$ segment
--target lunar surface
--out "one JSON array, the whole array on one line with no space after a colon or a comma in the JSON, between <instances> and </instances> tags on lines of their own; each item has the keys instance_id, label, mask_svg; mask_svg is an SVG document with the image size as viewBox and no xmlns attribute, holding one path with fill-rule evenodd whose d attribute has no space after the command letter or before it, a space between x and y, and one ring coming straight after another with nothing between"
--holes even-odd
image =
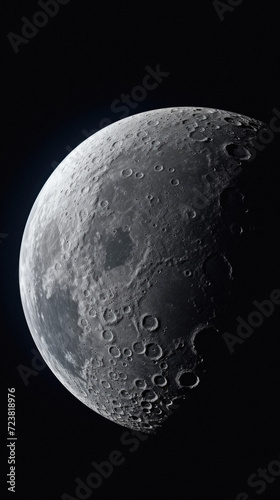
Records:
<instances>
[{"instance_id":1,"label":"lunar surface","mask_svg":"<svg viewBox=\"0 0 280 500\"><path fill-rule=\"evenodd\" d=\"M25 228L20 252L19 275L21 297L26 320L37 347L45 361L62 384L77 398L94 411L120 425L149 433L154 432L171 413L173 401L184 397L199 384L198 367L202 361L195 347L195 336L206 328L215 327L217 322L217 305L222 304L235 273L228 256L228 249L242 238L243 226L230 223L224 213L243 196L234 187L250 160L252 142L266 125L259 121L236 113L206 108L180 107L144 112L121 120L101 130L83 142L64 159L46 182L33 205Z\"/></svg>"}]
</instances>

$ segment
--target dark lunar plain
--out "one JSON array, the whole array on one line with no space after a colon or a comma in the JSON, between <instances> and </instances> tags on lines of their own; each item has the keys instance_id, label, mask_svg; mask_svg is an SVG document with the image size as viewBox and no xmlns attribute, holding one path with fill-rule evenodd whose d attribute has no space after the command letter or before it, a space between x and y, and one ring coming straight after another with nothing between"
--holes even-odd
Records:
<instances>
[{"instance_id":1,"label":"dark lunar plain","mask_svg":"<svg viewBox=\"0 0 280 500\"><path fill-rule=\"evenodd\" d=\"M275 295L274 311L257 326L229 351L223 333L208 332L197 338L196 350L204 360L200 368L200 383L175 410L155 435L133 435L131 431L108 420L79 402L34 355L36 347L26 324L19 293L18 270L20 245L26 221L36 197L56 165L94 130L127 116L154 109L181 106L208 107L239 113L268 124L271 132L259 139L256 157L244 173L240 191L251 200L251 218L239 249L232 247L229 261L234 261L239 270L232 289L232 301L226 297L220 304L220 331L237 335L238 317L247 322L257 303L269 300L273 291L280 288L279 228L280 224L280 168L279 29L276 4L264 4L246 0L224 13L224 21L220 20L212 2L190 1L185 4L173 3L164 8L162 4L125 5L113 3L101 4L70 0L25 44L20 44L17 55L6 35L11 32L21 35L23 15L29 20L42 9L37 2L5 1L1 11L2 77L2 158L0 180L0 284L1 334L1 453L6 464L1 470L1 498L32 499L107 499L114 496L125 500L145 498L189 498L193 500L228 500L279 499L280 486L279 389L280 306ZM6 485L8 466L6 394L12 386L16 391L16 494L8 493ZM102 479L92 464L116 459L120 465L112 465L107 471L109 477ZM80 484L93 481L91 489L77 491L76 478ZM229 223L234 219L238 231L238 211L229 215Z\"/></svg>"}]
</instances>

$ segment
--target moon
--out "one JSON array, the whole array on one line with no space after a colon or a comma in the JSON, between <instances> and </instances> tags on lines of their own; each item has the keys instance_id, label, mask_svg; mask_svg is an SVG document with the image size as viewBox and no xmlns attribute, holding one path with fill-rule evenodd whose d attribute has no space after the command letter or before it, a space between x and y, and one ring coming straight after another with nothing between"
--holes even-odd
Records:
<instances>
[{"instance_id":1,"label":"moon","mask_svg":"<svg viewBox=\"0 0 280 500\"><path fill-rule=\"evenodd\" d=\"M237 224L230 224L224 214L243 200L236 186L245 168L249 169L253 141L266 125L260 121L232 112L209 108L179 107L147 111L121 120L101 130L84 141L65 158L45 183L32 208L25 227L20 251L19 268L20 295L27 323L36 345L44 360L62 384L77 398L91 409L108 419L123 426L148 433L156 432L171 412L173 401L184 397L199 384L198 367L202 361L195 347L196 335L208 328L217 326L216 306L222 303L235 274L227 253L231 245L238 245L243 233L242 216Z\"/></svg>"}]
</instances>

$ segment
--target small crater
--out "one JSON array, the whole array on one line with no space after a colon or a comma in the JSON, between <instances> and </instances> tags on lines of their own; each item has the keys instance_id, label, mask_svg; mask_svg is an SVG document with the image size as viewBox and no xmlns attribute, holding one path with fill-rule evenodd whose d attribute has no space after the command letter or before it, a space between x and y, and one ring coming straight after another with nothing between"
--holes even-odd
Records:
<instances>
[{"instance_id":1,"label":"small crater","mask_svg":"<svg viewBox=\"0 0 280 500\"><path fill-rule=\"evenodd\" d=\"M99 203L100 207L103 208L103 209L108 207L109 203L107 200L101 200Z\"/></svg>"},{"instance_id":2,"label":"small crater","mask_svg":"<svg viewBox=\"0 0 280 500\"><path fill-rule=\"evenodd\" d=\"M123 354L126 356L131 356L132 355L132 351L130 349L126 348L124 349L123 350Z\"/></svg>"},{"instance_id":3,"label":"small crater","mask_svg":"<svg viewBox=\"0 0 280 500\"><path fill-rule=\"evenodd\" d=\"M127 169L123 169L121 173L122 177L127 178L125 177L130 177L132 175L133 171L131 168L125 168Z\"/></svg>"},{"instance_id":4,"label":"small crater","mask_svg":"<svg viewBox=\"0 0 280 500\"><path fill-rule=\"evenodd\" d=\"M84 209L79 212L79 216L81 223L85 222L88 216L88 213L86 209Z\"/></svg>"},{"instance_id":5,"label":"small crater","mask_svg":"<svg viewBox=\"0 0 280 500\"><path fill-rule=\"evenodd\" d=\"M110 355L116 358L120 357L121 356L121 352L119 348L117 346L113 346L109 348L109 351Z\"/></svg>"},{"instance_id":6,"label":"small crater","mask_svg":"<svg viewBox=\"0 0 280 500\"><path fill-rule=\"evenodd\" d=\"M141 354L145 352L145 348L143 343L140 340L139 342L135 342L132 347L133 347L133 349L137 354Z\"/></svg>"},{"instance_id":7,"label":"small crater","mask_svg":"<svg viewBox=\"0 0 280 500\"><path fill-rule=\"evenodd\" d=\"M149 126L157 126L159 123L159 121L157 120L149 120L148 123Z\"/></svg>"},{"instance_id":8,"label":"small crater","mask_svg":"<svg viewBox=\"0 0 280 500\"><path fill-rule=\"evenodd\" d=\"M136 379L134 383L137 388L139 389L143 389L146 387L146 383L145 380L141 379Z\"/></svg>"},{"instance_id":9,"label":"small crater","mask_svg":"<svg viewBox=\"0 0 280 500\"><path fill-rule=\"evenodd\" d=\"M192 219L196 218L197 213L196 212L195 210L191 209L187 209L185 213L188 219Z\"/></svg>"},{"instance_id":10,"label":"small crater","mask_svg":"<svg viewBox=\"0 0 280 500\"><path fill-rule=\"evenodd\" d=\"M158 398L157 394L152 390L144 390L142 394L143 399L147 401L156 401Z\"/></svg>"},{"instance_id":11,"label":"small crater","mask_svg":"<svg viewBox=\"0 0 280 500\"><path fill-rule=\"evenodd\" d=\"M238 160L247 160L251 157L251 153L245 148L239 145L235 144L229 144L226 146L226 150L229 156L231 156Z\"/></svg>"},{"instance_id":12,"label":"small crater","mask_svg":"<svg viewBox=\"0 0 280 500\"><path fill-rule=\"evenodd\" d=\"M104 380L102 380L101 383L102 387L106 389L109 389L111 387L110 383Z\"/></svg>"},{"instance_id":13,"label":"small crater","mask_svg":"<svg viewBox=\"0 0 280 500\"><path fill-rule=\"evenodd\" d=\"M110 342L114 340L114 335L112 331L110 330L105 330L102 332L102 336L105 341L109 341Z\"/></svg>"},{"instance_id":14,"label":"small crater","mask_svg":"<svg viewBox=\"0 0 280 500\"><path fill-rule=\"evenodd\" d=\"M242 234L243 233L243 229L240 225L236 224L232 224L230 227L231 233L238 236Z\"/></svg>"},{"instance_id":15,"label":"small crater","mask_svg":"<svg viewBox=\"0 0 280 500\"><path fill-rule=\"evenodd\" d=\"M142 130L137 133L137 137L141 138L145 138L147 136L147 132L146 132L143 130Z\"/></svg>"},{"instance_id":16,"label":"small crater","mask_svg":"<svg viewBox=\"0 0 280 500\"><path fill-rule=\"evenodd\" d=\"M199 142L203 142L208 140L208 138L204 135L205 129L203 128L199 128L201 129L196 129L196 130L190 133L190 137L194 140Z\"/></svg>"},{"instance_id":17,"label":"small crater","mask_svg":"<svg viewBox=\"0 0 280 500\"><path fill-rule=\"evenodd\" d=\"M156 166L155 164L154 170L158 172L164 171L162 170L164 169L163 165L157 164Z\"/></svg>"},{"instance_id":18,"label":"small crater","mask_svg":"<svg viewBox=\"0 0 280 500\"><path fill-rule=\"evenodd\" d=\"M151 332L157 330L159 327L159 321L157 318L147 314L146 314L142 316L141 321L141 327Z\"/></svg>"},{"instance_id":19,"label":"small crater","mask_svg":"<svg viewBox=\"0 0 280 500\"><path fill-rule=\"evenodd\" d=\"M242 126L242 122L240 122L237 118L229 117L225 117L224 120L229 123L231 124L239 127Z\"/></svg>"},{"instance_id":20,"label":"small crater","mask_svg":"<svg viewBox=\"0 0 280 500\"><path fill-rule=\"evenodd\" d=\"M167 381L166 377L165 377L161 375L155 375L153 378L153 380L154 384L160 387L163 387L167 385Z\"/></svg>"},{"instance_id":21,"label":"small crater","mask_svg":"<svg viewBox=\"0 0 280 500\"><path fill-rule=\"evenodd\" d=\"M115 324L119 321L118 320L116 313L111 309L106 308L103 314L103 317L106 323L109 324Z\"/></svg>"},{"instance_id":22,"label":"small crater","mask_svg":"<svg viewBox=\"0 0 280 500\"><path fill-rule=\"evenodd\" d=\"M197 375L191 371L183 371L179 372L176 378L177 383L180 388L193 388L197 386L199 382L199 379Z\"/></svg>"},{"instance_id":23,"label":"small crater","mask_svg":"<svg viewBox=\"0 0 280 500\"><path fill-rule=\"evenodd\" d=\"M130 399L132 397L128 391L123 389L124 390L119 391L121 392L119 393L122 398L126 399Z\"/></svg>"},{"instance_id":24,"label":"small crater","mask_svg":"<svg viewBox=\"0 0 280 500\"><path fill-rule=\"evenodd\" d=\"M206 276L210 282L214 282L219 280L219 282L224 281L231 279L232 273L232 268L229 262L223 254L214 253L205 259L203 266L203 270Z\"/></svg>"},{"instance_id":25,"label":"small crater","mask_svg":"<svg viewBox=\"0 0 280 500\"><path fill-rule=\"evenodd\" d=\"M146 346L146 350L145 352L148 357L153 360L156 360L161 358L163 353L161 348L158 344L152 343L151 343Z\"/></svg>"}]
</instances>

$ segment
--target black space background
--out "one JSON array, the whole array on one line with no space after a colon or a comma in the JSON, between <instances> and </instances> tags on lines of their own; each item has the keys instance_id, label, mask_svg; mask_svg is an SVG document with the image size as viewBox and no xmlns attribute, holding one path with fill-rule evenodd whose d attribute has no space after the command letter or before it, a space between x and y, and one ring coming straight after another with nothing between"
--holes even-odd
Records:
<instances>
[{"instance_id":1,"label":"black space background","mask_svg":"<svg viewBox=\"0 0 280 500\"><path fill-rule=\"evenodd\" d=\"M21 34L22 15L30 19L40 9L34 0L24 1L4 0L1 11L2 82L1 103L2 144L1 149L0 199L1 367L1 405L3 409L1 430L4 465L1 469L3 498L57 500L67 493L75 499L75 478L85 479L93 469L90 462L107 460L112 450L119 450L125 459L90 497L98 499L183 498L194 500L236 500L241 491L247 492L250 499L258 498L257 489L247 486L248 477L280 456L279 350L280 316L278 311L260 327L231 356L222 338L212 343L202 343L208 374L157 434L140 443L137 451L131 452L132 444L123 444L120 440L126 429L105 419L84 406L65 389L48 368L30 377L26 387L16 368L21 364L31 368L34 344L23 315L18 288L18 256L24 226L34 200L52 171L52 161L60 162L67 154L66 146L74 147L85 139L81 131L97 128L101 119L119 120L121 115L111 112L111 103L123 93L129 94L135 85L141 85L147 65L171 73L130 114L170 106L206 106L238 112L270 123L274 107L280 109L279 40L279 24L278 3L245 0L221 22L211 2L198 0L144 3L98 2L70 0L27 45L19 45L19 53L15 54L7 37L10 31ZM261 269L255 268L256 292L245 296L244 311L253 311L252 301L267 299L273 289L280 288L279 253L279 221L272 209L265 225L271 237L271 254ZM8 494L5 483L8 470L6 444L6 395L8 387L16 387L16 494ZM263 204L266 210L271 199L277 205L280 175L275 175L272 183L268 163L263 182ZM260 496L268 500L280 498L280 480L279 476ZM278 167L279 141L277 136L272 146L275 172ZM248 262L254 262L254 254L259 252L258 241L248 254Z\"/></svg>"}]
</instances>

